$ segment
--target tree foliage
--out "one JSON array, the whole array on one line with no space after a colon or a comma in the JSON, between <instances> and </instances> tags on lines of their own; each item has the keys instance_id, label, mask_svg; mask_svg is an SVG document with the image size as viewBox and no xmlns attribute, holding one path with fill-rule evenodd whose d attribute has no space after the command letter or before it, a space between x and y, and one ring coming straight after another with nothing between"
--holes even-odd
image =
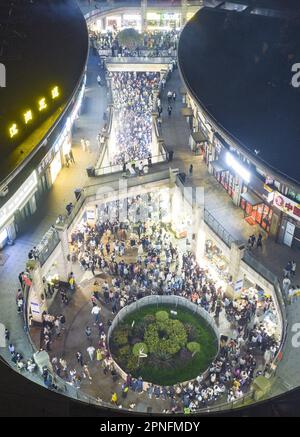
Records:
<instances>
[{"instance_id":1,"label":"tree foliage","mask_svg":"<svg viewBox=\"0 0 300 437\"><path fill-rule=\"evenodd\" d=\"M120 31L117 36L118 41L121 46L130 49L135 49L140 45L142 44L142 35L137 32L134 28L128 28Z\"/></svg>"}]
</instances>

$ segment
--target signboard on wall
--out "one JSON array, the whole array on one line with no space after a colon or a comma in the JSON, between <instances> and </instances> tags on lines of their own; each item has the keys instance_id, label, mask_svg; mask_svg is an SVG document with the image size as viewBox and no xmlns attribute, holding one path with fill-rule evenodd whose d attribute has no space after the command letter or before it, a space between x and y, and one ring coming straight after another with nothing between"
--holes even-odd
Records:
<instances>
[{"instance_id":1,"label":"signboard on wall","mask_svg":"<svg viewBox=\"0 0 300 437\"><path fill-rule=\"evenodd\" d=\"M280 193L276 192L274 196L274 200L273 204L279 209L290 216L299 221L300 219L300 204L297 203L291 200Z\"/></svg>"}]
</instances>

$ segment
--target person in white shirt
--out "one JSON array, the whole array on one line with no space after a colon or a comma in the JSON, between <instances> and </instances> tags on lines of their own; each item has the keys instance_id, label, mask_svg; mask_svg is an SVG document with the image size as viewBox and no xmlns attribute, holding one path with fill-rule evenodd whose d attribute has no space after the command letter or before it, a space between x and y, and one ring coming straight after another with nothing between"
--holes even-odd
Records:
<instances>
[{"instance_id":1,"label":"person in white shirt","mask_svg":"<svg viewBox=\"0 0 300 437\"><path fill-rule=\"evenodd\" d=\"M94 315L95 321L94 325L98 324L100 320L100 314L101 308L96 305L92 308L91 314Z\"/></svg>"},{"instance_id":2,"label":"person in white shirt","mask_svg":"<svg viewBox=\"0 0 300 437\"><path fill-rule=\"evenodd\" d=\"M87 350L88 353L91 361L93 361L94 357L95 350L94 345L93 347L92 345L88 347Z\"/></svg>"}]
</instances>

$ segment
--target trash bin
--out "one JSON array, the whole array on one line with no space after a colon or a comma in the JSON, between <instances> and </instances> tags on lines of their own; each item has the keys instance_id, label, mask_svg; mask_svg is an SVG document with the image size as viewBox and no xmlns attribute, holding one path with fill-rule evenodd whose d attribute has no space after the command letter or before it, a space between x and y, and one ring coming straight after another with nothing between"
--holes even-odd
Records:
<instances>
[{"instance_id":1,"label":"trash bin","mask_svg":"<svg viewBox=\"0 0 300 437\"><path fill-rule=\"evenodd\" d=\"M82 189L78 188L74 190L75 197L77 201L78 201L81 195L81 190Z\"/></svg>"},{"instance_id":2,"label":"trash bin","mask_svg":"<svg viewBox=\"0 0 300 437\"><path fill-rule=\"evenodd\" d=\"M88 177L94 177L95 175L95 168L92 166L91 166L86 169Z\"/></svg>"},{"instance_id":3,"label":"trash bin","mask_svg":"<svg viewBox=\"0 0 300 437\"><path fill-rule=\"evenodd\" d=\"M169 150L171 151L168 151L168 160L170 163L173 159L173 157L174 153L173 150Z\"/></svg>"}]
</instances>

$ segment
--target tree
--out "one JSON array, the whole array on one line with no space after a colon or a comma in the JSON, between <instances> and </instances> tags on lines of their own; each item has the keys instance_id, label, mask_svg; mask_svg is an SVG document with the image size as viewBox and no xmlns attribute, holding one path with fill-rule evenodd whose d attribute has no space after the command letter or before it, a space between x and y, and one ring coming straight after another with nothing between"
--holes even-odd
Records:
<instances>
[{"instance_id":1,"label":"tree","mask_svg":"<svg viewBox=\"0 0 300 437\"><path fill-rule=\"evenodd\" d=\"M137 32L134 28L128 28L119 32L117 36L118 41L121 46L130 49L135 49L140 45L142 44L142 35Z\"/></svg>"}]
</instances>

